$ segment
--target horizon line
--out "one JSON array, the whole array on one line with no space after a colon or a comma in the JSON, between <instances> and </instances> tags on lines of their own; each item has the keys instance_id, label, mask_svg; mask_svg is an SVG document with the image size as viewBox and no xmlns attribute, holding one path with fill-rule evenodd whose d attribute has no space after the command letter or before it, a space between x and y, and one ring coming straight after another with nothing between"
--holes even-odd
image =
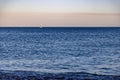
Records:
<instances>
[{"instance_id":1,"label":"horizon line","mask_svg":"<svg viewBox=\"0 0 120 80\"><path fill-rule=\"evenodd\" d=\"M59 27L57 28L62 27L60 28L64 27L62 28L66 27L70 28L68 27L79 27L77 28L82 27L120 27L120 26L41 26L43 27L39 26L0 26L0 28L2 28L6 27L7 29L7 27L11 28L14 27L12 28L16 27L20 28L25 27L29 27L27 28L31 27L44 28L50 27L51 29L52 27L55 28Z\"/></svg>"}]
</instances>

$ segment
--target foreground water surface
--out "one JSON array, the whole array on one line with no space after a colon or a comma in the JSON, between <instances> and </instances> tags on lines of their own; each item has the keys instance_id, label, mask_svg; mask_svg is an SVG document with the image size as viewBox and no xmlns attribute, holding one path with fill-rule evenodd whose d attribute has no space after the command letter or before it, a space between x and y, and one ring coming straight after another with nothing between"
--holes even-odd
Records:
<instances>
[{"instance_id":1,"label":"foreground water surface","mask_svg":"<svg viewBox=\"0 0 120 80\"><path fill-rule=\"evenodd\" d=\"M70 72L81 72L94 73L106 75L120 75L120 28L38 28L34 27L30 28L26 28L22 27L23 28L0 28L0 70L10 70L35 71L51 73Z\"/></svg>"}]
</instances>

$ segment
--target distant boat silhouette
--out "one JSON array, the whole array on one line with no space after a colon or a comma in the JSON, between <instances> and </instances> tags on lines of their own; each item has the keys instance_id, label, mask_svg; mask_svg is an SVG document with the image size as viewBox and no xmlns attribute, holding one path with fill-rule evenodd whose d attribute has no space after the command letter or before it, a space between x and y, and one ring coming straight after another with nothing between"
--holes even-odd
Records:
<instances>
[{"instance_id":1,"label":"distant boat silhouette","mask_svg":"<svg viewBox=\"0 0 120 80\"><path fill-rule=\"evenodd\" d=\"M44 25L40 24L40 28L44 27L42 26Z\"/></svg>"}]
</instances>

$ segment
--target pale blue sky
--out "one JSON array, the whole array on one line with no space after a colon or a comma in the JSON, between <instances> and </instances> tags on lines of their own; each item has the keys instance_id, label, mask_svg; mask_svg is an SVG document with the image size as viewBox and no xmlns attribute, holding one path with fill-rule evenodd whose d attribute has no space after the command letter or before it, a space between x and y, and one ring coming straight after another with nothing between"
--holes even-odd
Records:
<instances>
[{"instance_id":1,"label":"pale blue sky","mask_svg":"<svg viewBox=\"0 0 120 80\"><path fill-rule=\"evenodd\" d=\"M107 26L120 26L120 0L0 0L0 26L40 26L41 24L44 26L65 26ZM105 12L107 14L104 14ZM101 14L102 12L103 14Z\"/></svg>"},{"instance_id":2,"label":"pale blue sky","mask_svg":"<svg viewBox=\"0 0 120 80\"><path fill-rule=\"evenodd\" d=\"M15 12L13 11L22 12L76 12L91 13L120 13L120 0L1 0L1 2L3 1L5 5L6 2L7 6L6 4L5 9L7 11L11 11Z\"/></svg>"}]
</instances>

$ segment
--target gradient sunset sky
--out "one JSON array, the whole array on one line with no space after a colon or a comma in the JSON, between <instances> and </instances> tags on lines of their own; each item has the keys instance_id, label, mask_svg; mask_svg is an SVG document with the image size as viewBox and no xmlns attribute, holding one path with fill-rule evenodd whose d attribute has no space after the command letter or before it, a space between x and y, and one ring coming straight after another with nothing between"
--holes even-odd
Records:
<instances>
[{"instance_id":1,"label":"gradient sunset sky","mask_svg":"<svg viewBox=\"0 0 120 80\"><path fill-rule=\"evenodd\" d=\"M2 27L6 26L7 27L17 27L23 26L27 27L35 26L39 26L41 25L49 27L50 26L55 27L59 26L60 27L69 26L69 27L73 26L78 27L82 27L86 26L89 27L89 26L94 27L115 27L120 27L120 0L0 0L0 26Z\"/></svg>"}]
</instances>

